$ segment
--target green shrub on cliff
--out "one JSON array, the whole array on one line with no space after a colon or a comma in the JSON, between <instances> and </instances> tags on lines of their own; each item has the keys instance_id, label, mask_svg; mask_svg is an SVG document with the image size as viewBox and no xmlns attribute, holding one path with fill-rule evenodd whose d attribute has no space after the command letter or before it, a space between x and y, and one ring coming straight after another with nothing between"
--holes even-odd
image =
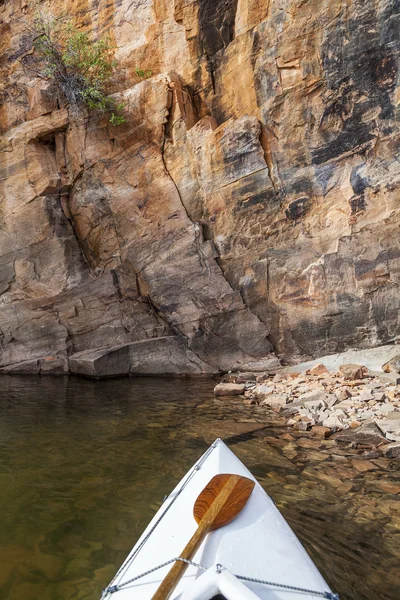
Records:
<instances>
[{"instance_id":1,"label":"green shrub on cliff","mask_svg":"<svg viewBox=\"0 0 400 600\"><path fill-rule=\"evenodd\" d=\"M88 33L77 30L70 22L57 19L46 19L41 14L35 20L33 30L34 36L33 45L41 66L37 74L44 79L48 80L50 84L47 92L49 96L60 104L67 104L74 115L80 108L85 107L92 112L108 114L110 122L114 125L118 125L127 121L122 113L125 104L117 102L114 98L107 95L107 90L110 86L117 65L113 57L114 48L109 37L105 37L96 41L91 40Z\"/></svg>"},{"instance_id":2,"label":"green shrub on cliff","mask_svg":"<svg viewBox=\"0 0 400 600\"><path fill-rule=\"evenodd\" d=\"M136 68L135 71L138 76L142 78L146 79L152 76L153 72L150 70L145 70L138 68Z\"/></svg>"}]
</instances>

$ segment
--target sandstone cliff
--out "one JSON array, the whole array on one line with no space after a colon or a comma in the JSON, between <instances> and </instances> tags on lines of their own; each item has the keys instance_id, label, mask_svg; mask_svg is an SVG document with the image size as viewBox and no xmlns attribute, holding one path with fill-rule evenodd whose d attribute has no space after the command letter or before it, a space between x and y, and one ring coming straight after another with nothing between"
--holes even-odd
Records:
<instances>
[{"instance_id":1,"label":"sandstone cliff","mask_svg":"<svg viewBox=\"0 0 400 600\"><path fill-rule=\"evenodd\" d=\"M114 40L121 73L114 92L126 101L127 124L115 127L95 116L72 122L65 107L50 106L33 71L28 68L32 49L26 25L33 17L33 5L25 0L0 0L0 16L0 367L16 371L115 373L212 372L270 360L271 349L287 360L306 359L355 347L369 347L398 339L400 331L400 256L399 63L400 3L396 0L144 0L70 0L67 9L78 25L100 35L108 32ZM60 0L42 0L41 7L56 16L66 9ZM153 75L144 81L136 75L136 68L151 69Z\"/></svg>"}]
</instances>

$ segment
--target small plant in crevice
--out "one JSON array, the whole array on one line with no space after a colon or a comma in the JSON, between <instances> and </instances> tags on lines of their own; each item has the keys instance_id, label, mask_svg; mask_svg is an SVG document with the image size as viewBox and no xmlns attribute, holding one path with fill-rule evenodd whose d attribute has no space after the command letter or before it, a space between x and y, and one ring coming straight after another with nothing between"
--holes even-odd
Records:
<instances>
[{"instance_id":1,"label":"small plant in crevice","mask_svg":"<svg viewBox=\"0 0 400 600\"><path fill-rule=\"evenodd\" d=\"M153 75L153 74L152 70L143 70L139 68L137 68L136 67L135 72L138 76L142 78L147 79Z\"/></svg>"},{"instance_id":2,"label":"small plant in crevice","mask_svg":"<svg viewBox=\"0 0 400 600\"><path fill-rule=\"evenodd\" d=\"M110 86L116 71L117 64L113 57L114 47L109 36L92 42L88 33L76 29L71 22L62 19L46 18L39 13L31 30L33 34L33 46L40 65L36 72L39 77L49 82L46 94L54 102L59 105L67 104L72 113L75 117L83 107L91 112L108 114L110 123L116 126L126 122L123 112L125 105L107 94L107 90Z\"/></svg>"}]
</instances>

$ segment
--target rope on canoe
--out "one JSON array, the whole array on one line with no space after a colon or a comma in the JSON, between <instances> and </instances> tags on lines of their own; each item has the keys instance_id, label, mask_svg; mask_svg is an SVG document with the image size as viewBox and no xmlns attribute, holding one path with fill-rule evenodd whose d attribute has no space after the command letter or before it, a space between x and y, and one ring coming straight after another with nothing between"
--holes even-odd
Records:
<instances>
[{"instance_id":1,"label":"rope on canoe","mask_svg":"<svg viewBox=\"0 0 400 600\"><path fill-rule=\"evenodd\" d=\"M194 476L200 469L213 450L214 450L221 441L219 437L208 449L205 453L193 467L177 492L173 493L167 498L163 498L165 502L168 498L173 498L168 505L135 550L127 558L115 575L107 588L106 587L101 597L103 598L109 590L119 586L112 585L120 575L122 577L150 537L156 528L172 506L176 500L189 483Z\"/></svg>"},{"instance_id":2,"label":"rope on canoe","mask_svg":"<svg viewBox=\"0 0 400 600\"><path fill-rule=\"evenodd\" d=\"M270 586L307 594L320 597L329 600L340 600L339 595L327 591L323 592L270 581L238 575L234 576L241 580ZM118 585L111 585L105 589L102 596L103 598L108 594L112 594L126 587L128 587L137 580L150 574L174 562L179 561L200 569L206 571L207 567L184 558L176 557L161 564ZM224 568L221 564L216 564L217 573L220 573Z\"/></svg>"},{"instance_id":3,"label":"rope on canoe","mask_svg":"<svg viewBox=\"0 0 400 600\"><path fill-rule=\"evenodd\" d=\"M112 593L116 592L132 583L141 578L154 572L159 569L164 567L176 561L180 561L192 566L199 568L203 570L207 570L207 568L194 562L190 560L179 557L169 560L151 569L128 580L118 585L108 586L104 591L102 597L106 597L107 593Z\"/></svg>"}]
</instances>

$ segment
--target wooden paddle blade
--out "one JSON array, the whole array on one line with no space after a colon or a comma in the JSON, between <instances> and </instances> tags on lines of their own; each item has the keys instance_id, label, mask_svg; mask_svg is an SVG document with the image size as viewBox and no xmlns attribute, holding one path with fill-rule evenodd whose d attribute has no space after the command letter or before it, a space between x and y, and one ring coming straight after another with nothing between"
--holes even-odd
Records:
<instances>
[{"instance_id":1,"label":"wooden paddle blade","mask_svg":"<svg viewBox=\"0 0 400 600\"><path fill-rule=\"evenodd\" d=\"M229 474L219 474L214 476L200 494L195 502L193 510L194 517L198 525L205 518L207 519L209 531L216 529L225 525L232 521L242 510L246 504L253 490L255 483L253 480L242 476ZM218 498L218 502L214 501Z\"/></svg>"},{"instance_id":2,"label":"wooden paddle blade","mask_svg":"<svg viewBox=\"0 0 400 600\"><path fill-rule=\"evenodd\" d=\"M221 474L214 477L202 491L195 502L193 512L198 525L197 529L181 553L181 558L191 560L208 532L228 524L239 514L244 507L254 487L255 482L245 477L229 474ZM151 600L168 600L179 581L187 568L188 564L180 561L175 563L153 596Z\"/></svg>"}]
</instances>

